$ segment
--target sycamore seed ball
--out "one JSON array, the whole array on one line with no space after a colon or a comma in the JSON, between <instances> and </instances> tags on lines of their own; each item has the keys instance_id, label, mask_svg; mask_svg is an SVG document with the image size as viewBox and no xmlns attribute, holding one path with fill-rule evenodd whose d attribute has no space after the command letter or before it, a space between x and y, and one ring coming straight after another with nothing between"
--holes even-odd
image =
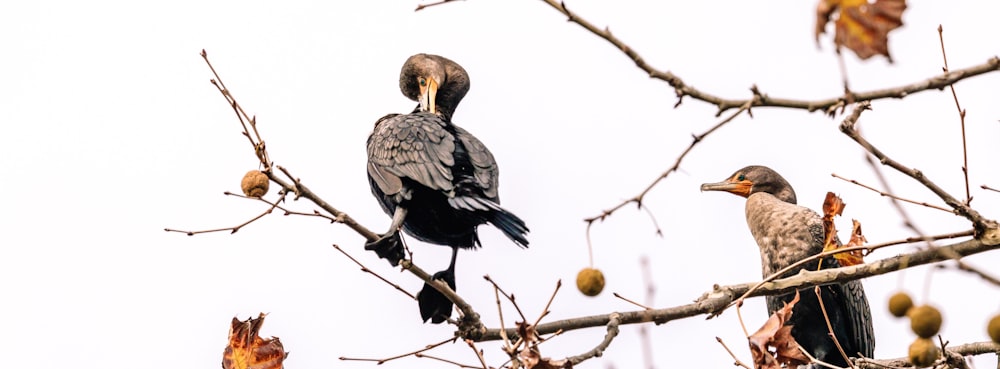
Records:
<instances>
[{"instance_id":1,"label":"sycamore seed ball","mask_svg":"<svg viewBox=\"0 0 1000 369\"><path fill-rule=\"evenodd\" d=\"M269 179L265 174L257 170L248 171L243 178L241 184L241 188L244 194L250 197L262 197L267 193L269 186Z\"/></svg>"},{"instance_id":2,"label":"sycamore seed ball","mask_svg":"<svg viewBox=\"0 0 1000 369\"><path fill-rule=\"evenodd\" d=\"M927 367L932 365L938 357L939 353L939 350L932 340L927 338L917 338L909 347L909 361L916 367Z\"/></svg>"},{"instance_id":3,"label":"sycamore seed ball","mask_svg":"<svg viewBox=\"0 0 1000 369\"><path fill-rule=\"evenodd\" d=\"M927 305L922 305L911 308L908 313L911 323L911 329L919 336L923 338L931 338L939 332L942 322L942 317L939 311L934 307Z\"/></svg>"},{"instance_id":4,"label":"sycamore seed ball","mask_svg":"<svg viewBox=\"0 0 1000 369\"><path fill-rule=\"evenodd\" d=\"M911 298L904 292L898 292L890 297L889 302L889 310L892 315L896 317L904 317L909 309L913 307L913 303Z\"/></svg>"},{"instance_id":5,"label":"sycamore seed ball","mask_svg":"<svg viewBox=\"0 0 1000 369\"><path fill-rule=\"evenodd\" d=\"M600 270L592 268L584 268L578 273L576 282L579 291L584 295L593 297L597 295L602 291L605 284L604 274Z\"/></svg>"},{"instance_id":6,"label":"sycamore seed ball","mask_svg":"<svg viewBox=\"0 0 1000 369\"><path fill-rule=\"evenodd\" d=\"M994 343L1000 344L1000 315L996 315L989 321L987 329L988 334Z\"/></svg>"}]
</instances>

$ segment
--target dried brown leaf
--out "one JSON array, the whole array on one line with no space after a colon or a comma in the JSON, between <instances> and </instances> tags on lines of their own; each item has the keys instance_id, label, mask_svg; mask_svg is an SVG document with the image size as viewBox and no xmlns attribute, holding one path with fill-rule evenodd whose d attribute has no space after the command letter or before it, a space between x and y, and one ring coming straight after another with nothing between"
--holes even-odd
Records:
<instances>
[{"instance_id":1,"label":"dried brown leaf","mask_svg":"<svg viewBox=\"0 0 1000 369\"><path fill-rule=\"evenodd\" d=\"M823 219L823 223L825 235L824 246L824 252L836 250L844 247L863 246L866 240L861 231L861 224L856 220L852 220L853 224L852 232L850 240L846 245L841 245L837 238L837 232L833 220L835 216L841 215L846 204L837 196L831 192L828 192L824 201L823 208L824 214ZM838 253L833 256L839 262L840 266L848 266L864 264L862 250L854 250L854 251Z\"/></svg>"},{"instance_id":2,"label":"dried brown leaf","mask_svg":"<svg viewBox=\"0 0 1000 369\"><path fill-rule=\"evenodd\" d=\"M782 308L774 312L764 325L748 338L749 345L756 369L779 369L781 364L792 365L800 365L810 362L798 349L798 344L790 334L792 326L785 324L792 315L792 310L800 297L797 290L795 297Z\"/></svg>"},{"instance_id":3,"label":"dried brown leaf","mask_svg":"<svg viewBox=\"0 0 1000 369\"><path fill-rule=\"evenodd\" d=\"M822 220L824 228L824 251L829 251L841 247L837 238L837 233L834 221L835 216L841 215L846 205L838 196L831 192L827 192L822 208L824 214Z\"/></svg>"},{"instance_id":4,"label":"dried brown leaf","mask_svg":"<svg viewBox=\"0 0 1000 369\"><path fill-rule=\"evenodd\" d=\"M902 25L901 17L906 8L906 0L876 0L872 2L865 0L821 0L817 6L815 36L818 42L819 36L825 32L826 25L831 19L834 12L838 14L835 24L835 30L834 42L838 47L843 46L853 51L861 59L867 59L875 55L884 55L892 62L888 49L888 33Z\"/></svg>"},{"instance_id":5,"label":"dried brown leaf","mask_svg":"<svg viewBox=\"0 0 1000 369\"><path fill-rule=\"evenodd\" d=\"M264 339L258 335L266 315L261 313L257 319L249 318L245 321L239 321L235 316L232 320L229 336L229 343L225 349L222 364L223 369L283 369L283 361L287 356L279 339L275 337Z\"/></svg>"}]
</instances>

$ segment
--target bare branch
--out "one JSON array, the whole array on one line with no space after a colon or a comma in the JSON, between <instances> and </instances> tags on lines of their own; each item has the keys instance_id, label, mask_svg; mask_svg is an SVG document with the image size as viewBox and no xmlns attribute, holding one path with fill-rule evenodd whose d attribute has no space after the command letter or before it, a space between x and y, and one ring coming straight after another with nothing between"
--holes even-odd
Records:
<instances>
[{"instance_id":1,"label":"bare branch","mask_svg":"<svg viewBox=\"0 0 1000 369\"><path fill-rule=\"evenodd\" d=\"M1000 279L990 274L980 270L965 263L957 263L956 266L957 269L971 273L978 276L984 280L999 287L1000 287Z\"/></svg>"},{"instance_id":2,"label":"bare branch","mask_svg":"<svg viewBox=\"0 0 1000 369\"><path fill-rule=\"evenodd\" d=\"M371 274L409 297L413 300L416 300L416 296L415 296L404 289L400 286L388 280L365 266L336 244L333 244L332 247L339 251L353 262L360 267L362 272Z\"/></svg>"},{"instance_id":3,"label":"bare branch","mask_svg":"<svg viewBox=\"0 0 1000 369\"><path fill-rule=\"evenodd\" d=\"M446 343L455 341L458 337L451 337L433 344L427 345L424 348L407 353L381 359L357 358L343 357L339 357L339 360L346 361L370 361L375 362L379 365L386 363L386 362L405 357L412 356L420 357L418 354L422 353L440 346Z\"/></svg>"},{"instance_id":4,"label":"bare branch","mask_svg":"<svg viewBox=\"0 0 1000 369\"><path fill-rule=\"evenodd\" d=\"M638 195L623 202L609 209L605 210L599 215L584 219L588 224L587 232L589 240L589 226L596 221L602 221L616 211L631 203L636 203L641 209L644 196L650 191L662 180L666 178L673 172L677 171L682 161L693 148L707 136L733 120L739 115L750 108L750 104L748 101L735 112L712 127L708 130L699 135L693 135L691 144L676 158L674 165L665 171L642 191ZM657 224L657 231L659 229Z\"/></svg>"},{"instance_id":5,"label":"bare branch","mask_svg":"<svg viewBox=\"0 0 1000 369\"><path fill-rule=\"evenodd\" d=\"M977 342L954 346L947 348L947 352L963 356L971 356L994 353L1000 353L1000 344L987 341L985 342ZM903 358L887 359L879 360L867 358L859 358L853 360L859 369L884 369L888 367L911 367L908 358Z\"/></svg>"},{"instance_id":6,"label":"bare branch","mask_svg":"<svg viewBox=\"0 0 1000 369\"><path fill-rule=\"evenodd\" d=\"M484 279L490 282L494 287L497 291L510 301L515 308L519 315L522 321L527 321L526 317L516 302L515 298L513 294L508 294L488 275L484 275Z\"/></svg>"},{"instance_id":7,"label":"bare branch","mask_svg":"<svg viewBox=\"0 0 1000 369\"><path fill-rule=\"evenodd\" d=\"M730 109L738 108L749 102L755 107L780 107L806 110L810 112L819 110L828 112L838 107L849 105L851 101L867 101L888 98L903 98L914 93L929 90L942 89L964 79L1000 70L1000 57L994 56L982 64L945 73L906 85L840 96L819 100L802 100L786 98L772 98L756 90L751 99L725 99L694 88L688 85L679 77L668 71L658 70L650 65L632 48L616 37L606 28L602 30L569 10L564 3L551 0L543 1L567 17L569 21L575 23L612 44L632 60L637 67L653 78L664 81L674 88L679 104L684 96L690 96L695 99L715 105L718 109L717 116Z\"/></svg>"},{"instance_id":8,"label":"bare branch","mask_svg":"<svg viewBox=\"0 0 1000 369\"><path fill-rule=\"evenodd\" d=\"M180 230L168 228L163 229L167 232L184 233L189 236L200 234L217 232L228 231L232 234L240 230L241 228L254 222L273 212L274 209L278 207L277 204L283 201L285 196L283 193L276 202L272 203L265 201L267 203L271 204L271 206L263 212L248 220L238 225L230 227L205 230L189 231ZM251 199L261 199L259 198L253 198L236 195L227 191L225 195L234 195L242 198Z\"/></svg>"},{"instance_id":9,"label":"bare branch","mask_svg":"<svg viewBox=\"0 0 1000 369\"><path fill-rule=\"evenodd\" d=\"M483 352L475 346L475 341L469 339L464 340L467 344L475 353L482 366L480 368L487 369L490 367L486 364L483 354Z\"/></svg>"},{"instance_id":10,"label":"bare branch","mask_svg":"<svg viewBox=\"0 0 1000 369\"><path fill-rule=\"evenodd\" d=\"M480 367L459 363L454 361L434 356L428 355L422 353L418 353L413 356L420 358L426 358L439 361L450 364L454 365L460 368L473 369L480 368Z\"/></svg>"},{"instance_id":11,"label":"bare branch","mask_svg":"<svg viewBox=\"0 0 1000 369\"><path fill-rule=\"evenodd\" d=\"M633 300L627 298L623 296L616 292L612 292L613 296L638 307L647 310L651 310L652 308L648 306L639 303Z\"/></svg>"},{"instance_id":12,"label":"bare branch","mask_svg":"<svg viewBox=\"0 0 1000 369\"><path fill-rule=\"evenodd\" d=\"M982 189L995 192L1000 192L1000 189L993 188L987 185L984 184L980 186Z\"/></svg>"},{"instance_id":13,"label":"bare branch","mask_svg":"<svg viewBox=\"0 0 1000 369\"><path fill-rule=\"evenodd\" d=\"M541 320L551 312L550 309L552 303L562 284L561 280L558 280L554 289L542 312L536 320L533 325L537 326Z\"/></svg>"},{"instance_id":14,"label":"bare branch","mask_svg":"<svg viewBox=\"0 0 1000 369\"><path fill-rule=\"evenodd\" d=\"M954 253L963 257L988 251L1000 249L1000 243L989 245L978 239L972 239L933 249L921 250L888 258L865 264L818 271L804 271L794 276L765 283L747 297L782 294L808 287L856 280L950 259L945 253ZM661 309L630 311L621 313L621 324L633 324L649 322L662 323L704 314L711 314L724 308L759 283L746 283L737 285L723 286L716 286L714 290L705 294L694 303ZM566 331L607 325L610 321L610 314L602 314L555 321L538 325L534 328L540 335L562 330ZM478 340L487 341L500 339L499 329L493 328L485 330ZM507 329L506 334L510 337L517 337L517 332L513 329Z\"/></svg>"},{"instance_id":15,"label":"bare branch","mask_svg":"<svg viewBox=\"0 0 1000 369\"><path fill-rule=\"evenodd\" d=\"M616 336L619 334L620 314L616 313L611 313L609 316L609 321L607 324L607 332L603 340L596 346L592 349L579 355L567 357L566 360L574 365L578 364L588 359L595 357L601 357L603 353L609 346Z\"/></svg>"},{"instance_id":16,"label":"bare branch","mask_svg":"<svg viewBox=\"0 0 1000 369\"><path fill-rule=\"evenodd\" d=\"M927 203L928 202L920 202L913 200L908 199L894 195L890 193L882 191L867 185L861 183L853 179L849 179L836 174L835 173L830 174L834 177L842 180L859 186L875 192L879 194L884 197L889 197L895 200L897 200L927 207L947 212L952 213L952 210L947 208Z\"/></svg>"},{"instance_id":17,"label":"bare branch","mask_svg":"<svg viewBox=\"0 0 1000 369\"><path fill-rule=\"evenodd\" d=\"M928 237L913 237L902 240L892 241L884 243L862 246L843 247L832 250L822 252L800 260L785 267L772 274L747 291L735 301L725 308L728 308L737 304L744 299L751 296L755 291L766 283L776 280L781 276L790 271L796 269L809 262L842 253L861 250L868 254L876 250L881 248L900 244L939 239L963 237L972 235L974 231L966 231ZM725 309L713 313L713 317L721 314ZM952 257L952 255L947 256Z\"/></svg>"},{"instance_id":18,"label":"bare branch","mask_svg":"<svg viewBox=\"0 0 1000 369\"><path fill-rule=\"evenodd\" d=\"M991 239L985 242L1000 242L1000 235L998 222L983 217L976 211L963 202L960 202L929 179L919 170L906 167L890 158L880 150L876 148L857 132L854 127L862 111L870 109L870 102L862 102L857 104L851 115L844 119L840 127L841 131L855 141L867 151L879 159L881 163L909 176L929 189L947 204L953 208L955 213L968 219L972 222L977 232L977 236L987 233L991 233Z\"/></svg>"},{"instance_id":19,"label":"bare branch","mask_svg":"<svg viewBox=\"0 0 1000 369\"><path fill-rule=\"evenodd\" d=\"M967 204L971 203L972 196L971 198L968 173L968 163L967 144L965 122L966 110L962 109L954 85L948 85L949 88L952 94L960 119L962 141L963 155L963 164L961 168L964 176L966 197L965 203ZM944 65L943 70L946 74L949 70L943 35L943 27L939 24L938 31Z\"/></svg>"},{"instance_id":20,"label":"bare branch","mask_svg":"<svg viewBox=\"0 0 1000 369\"><path fill-rule=\"evenodd\" d=\"M416 7L415 11L419 11L430 7L441 5L451 2L458 1L465 1L463 0L441 0L439 1L427 4L421 4Z\"/></svg>"},{"instance_id":21,"label":"bare branch","mask_svg":"<svg viewBox=\"0 0 1000 369\"><path fill-rule=\"evenodd\" d=\"M820 287L815 285L814 291L827 327L829 336L833 341L839 352L852 369L856 369L855 365L851 362L850 357L844 350L837 337L830 322L828 313L825 307Z\"/></svg>"},{"instance_id":22,"label":"bare branch","mask_svg":"<svg viewBox=\"0 0 1000 369\"><path fill-rule=\"evenodd\" d=\"M734 360L734 365L742 367L746 369L752 369L747 365L737 358L737 357L728 347L720 337L716 337L717 342L725 349Z\"/></svg>"}]
</instances>

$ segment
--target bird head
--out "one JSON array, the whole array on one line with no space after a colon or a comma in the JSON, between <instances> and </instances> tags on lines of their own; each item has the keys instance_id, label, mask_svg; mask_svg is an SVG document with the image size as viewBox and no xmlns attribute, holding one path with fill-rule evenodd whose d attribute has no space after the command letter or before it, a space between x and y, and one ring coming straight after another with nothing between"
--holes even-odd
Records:
<instances>
[{"instance_id":1,"label":"bird head","mask_svg":"<svg viewBox=\"0 0 1000 369\"><path fill-rule=\"evenodd\" d=\"M437 55L425 54L416 54L406 60L400 74L400 89L404 95L420 104L417 110L450 116L470 87L468 75L460 65L446 58Z\"/></svg>"},{"instance_id":2,"label":"bird head","mask_svg":"<svg viewBox=\"0 0 1000 369\"><path fill-rule=\"evenodd\" d=\"M748 166L735 172L724 181L713 183L706 183L701 185L701 191L723 191L735 194L744 197L748 197L754 193L762 192L771 194L781 200L793 204L797 203L796 196L794 191L788 182L779 174L775 171L765 166Z\"/></svg>"}]
</instances>

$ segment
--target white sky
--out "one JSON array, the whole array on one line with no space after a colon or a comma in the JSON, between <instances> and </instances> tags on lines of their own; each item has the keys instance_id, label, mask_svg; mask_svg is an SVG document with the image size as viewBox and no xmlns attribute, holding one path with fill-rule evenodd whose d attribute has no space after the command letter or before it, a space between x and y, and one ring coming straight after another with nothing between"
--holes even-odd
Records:
<instances>
[{"instance_id":1,"label":"white sky","mask_svg":"<svg viewBox=\"0 0 1000 369\"><path fill-rule=\"evenodd\" d=\"M270 313L262 334L279 336L289 351L288 368L372 368L374 363L340 362L338 356L385 358L449 337L453 327L421 324L415 303L357 268L329 246L338 243L370 267L415 293L422 283L361 250L363 240L345 227L310 218L270 216L232 235L221 233L193 237L163 232L163 228L204 229L236 225L264 210L263 204L225 196L257 162L228 106L210 83L211 74L197 54L205 48L240 102L257 117L272 157L332 204L375 230L383 232L389 221L370 194L365 176L365 140L375 120L388 112L407 112L415 105L400 94L396 83L401 62L418 51L444 55L462 64L471 73L472 87L454 119L489 145L502 168L502 203L529 223L531 249L519 250L493 228L481 227L485 248L459 255L458 288L492 327L497 325L492 289L480 276L489 274L516 296L531 319L541 310L558 278L565 284L552 307L552 319L636 309L612 296L611 291L643 301L642 256L650 257L658 308L686 304L715 285L759 280L759 253L744 223L742 200L731 195L698 192L699 183L720 180L745 164L768 164L794 184L801 204L818 208L826 191L838 192L849 205L839 223L844 230L857 217L871 243L911 237L885 199L829 176L832 172L877 185L857 146L836 130L840 120L800 111L760 108L707 138L646 201L665 233L657 238L646 213L627 208L592 229L596 265L608 276L607 290L595 299L581 296L572 285L577 271L588 264L583 219L636 194L673 162L691 138L716 123L713 106L690 99L674 110L673 90L641 73L618 51L539 2L470 0L413 13L416 2L214 2L44 1L7 4L0 16L0 123L0 155L6 173L0 189L8 195L0 228L0 341L5 365L14 368L218 368L231 318ZM747 97L751 84L776 97L825 98L840 93L840 76L828 36L818 51L812 40L815 1L709 1L663 2L570 0L568 6L596 24L608 26L655 66L673 71L693 86L724 97ZM846 57L852 87L859 91L911 83L940 73L941 59L936 27L943 23L952 69L979 64L1000 52L999 2L954 1L912 3L889 45L897 64ZM934 91L876 103L860 122L867 137L895 158L920 169L956 196L962 193L959 121L950 93ZM944 310L944 338L956 344L985 340L985 321L998 311L999 290L966 273L935 272L925 297L926 267L867 280L880 358L903 356L913 337L906 322L889 317L885 300L900 287ZM977 189L982 183L1000 187L996 141L1000 134L1000 75L995 73L956 85L967 116L970 174L976 207L995 220L1000 196ZM688 319L650 328L655 366L728 367L733 361L713 339L721 336L745 362L750 360L734 310L715 320ZM643 366L638 326L627 326L603 357L584 363L585 368ZM577 355L599 343L604 327L566 333L542 347L545 356ZM966 230L968 222L940 211L911 206L907 208L928 234ZM418 264L433 272L447 265L448 248L414 244ZM894 189L903 196L939 204L932 194L899 175L889 173ZM472 351L461 342L431 353L475 365ZM763 299L753 299L742 312L752 330L765 320ZM397 368L443 367L435 361L409 358L384 365ZM969 263L995 272L1000 254L969 257ZM494 342L480 345L494 367L505 361ZM871 261L911 249L899 246L870 256ZM976 366L992 367L995 358L985 357ZM308 203L298 202L295 209L312 211Z\"/></svg>"}]
</instances>

